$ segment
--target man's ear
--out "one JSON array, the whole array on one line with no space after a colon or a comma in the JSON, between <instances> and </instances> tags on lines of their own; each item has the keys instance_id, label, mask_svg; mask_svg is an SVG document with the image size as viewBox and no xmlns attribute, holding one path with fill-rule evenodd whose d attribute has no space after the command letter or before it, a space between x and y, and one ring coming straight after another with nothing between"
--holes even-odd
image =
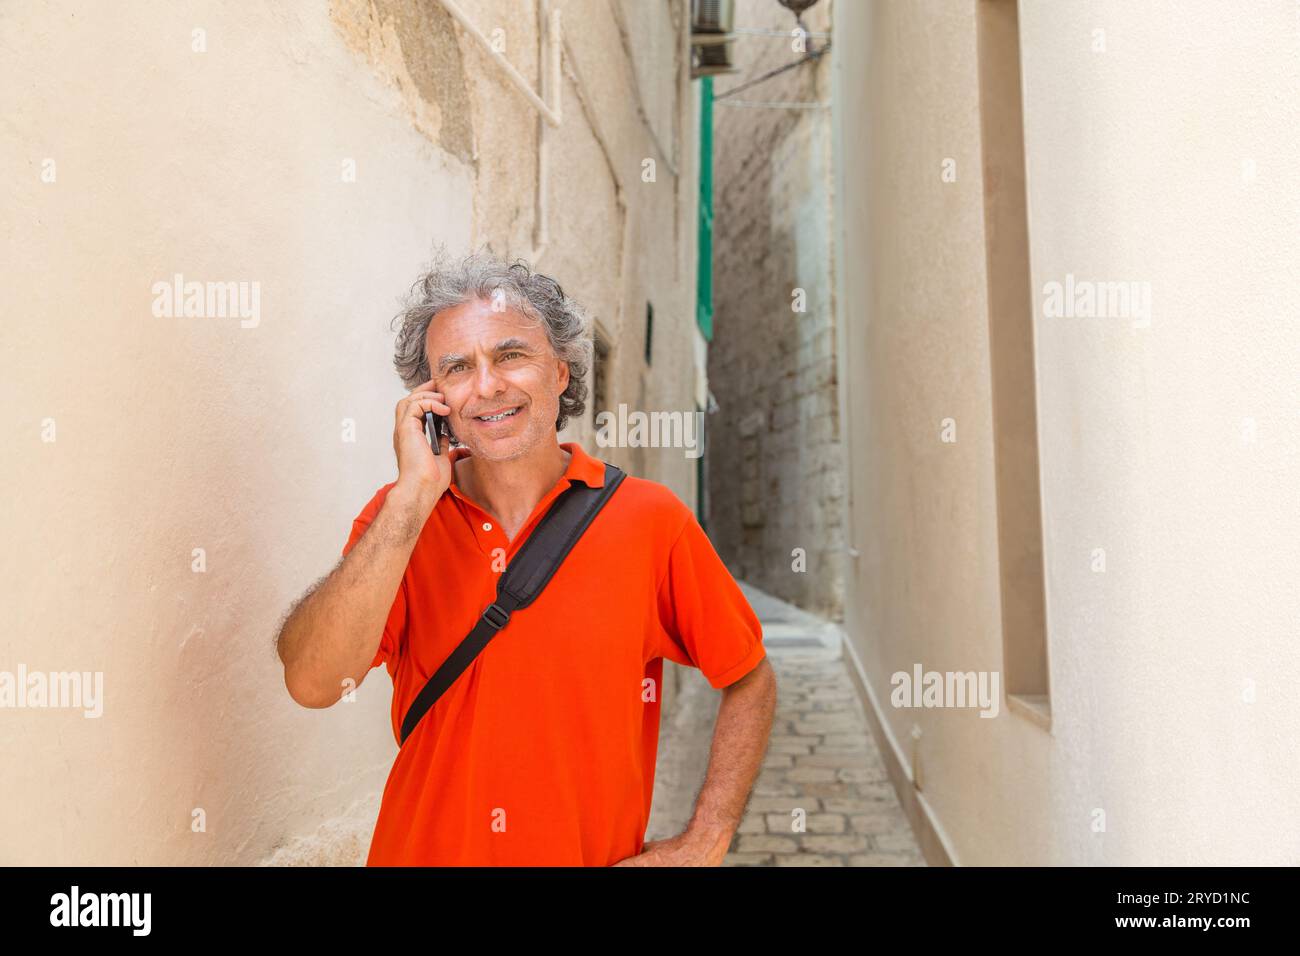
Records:
<instances>
[{"instance_id":1,"label":"man's ear","mask_svg":"<svg viewBox=\"0 0 1300 956\"><path fill-rule=\"evenodd\" d=\"M567 388L570 378L569 366L567 362L561 359L557 359L558 365L558 375L559 391L561 395Z\"/></svg>"}]
</instances>

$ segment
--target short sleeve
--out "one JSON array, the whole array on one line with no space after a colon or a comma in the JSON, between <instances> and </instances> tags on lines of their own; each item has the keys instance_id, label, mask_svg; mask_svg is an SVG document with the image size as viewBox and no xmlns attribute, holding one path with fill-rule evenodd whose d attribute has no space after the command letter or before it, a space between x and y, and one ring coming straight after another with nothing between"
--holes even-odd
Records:
<instances>
[{"instance_id":1,"label":"short sleeve","mask_svg":"<svg viewBox=\"0 0 1300 956\"><path fill-rule=\"evenodd\" d=\"M667 568L658 591L658 613L663 632L661 655L678 663L699 668L715 689L728 686L749 673L765 656L761 626L758 618L693 514L687 511L687 519L670 552Z\"/></svg>"},{"instance_id":2,"label":"short sleeve","mask_svg":"<svg viewBox=\"0 0 1300 956\"><path fill-rule=\"evenodd\" d=\"M377 653L370 666L372 668L395 658L404 644L406 635L406 577L403 575L388 616ZM380 509L391 484L380 489L354 520L351 532L342 550L342 556L346 555L363 535Z\"/></svg>"}]
</instances>

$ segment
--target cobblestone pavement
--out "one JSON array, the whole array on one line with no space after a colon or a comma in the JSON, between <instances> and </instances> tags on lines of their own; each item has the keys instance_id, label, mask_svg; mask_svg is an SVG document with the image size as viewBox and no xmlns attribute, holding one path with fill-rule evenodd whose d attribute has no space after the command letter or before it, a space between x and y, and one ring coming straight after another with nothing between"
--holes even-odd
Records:
<instances>
[{"instance_id":1,"label":"cobblestone pavement","mask_svg":"<svg viewBox=\"0 0 1300 956\"><path fill-rule=\"evenodd\" d=\"M743 590L763 623L765 644L778 681L778 706L765 762L748 807L724 866L921 866L926 865L896 797L841 656L839 630L819 619L742 583ZM654 806L646 838L654 839L680 832L689 816L707 764L707 753L720 696L696 670L686 668L682 689L662 724Z\"/></svg>"}]
</instances>

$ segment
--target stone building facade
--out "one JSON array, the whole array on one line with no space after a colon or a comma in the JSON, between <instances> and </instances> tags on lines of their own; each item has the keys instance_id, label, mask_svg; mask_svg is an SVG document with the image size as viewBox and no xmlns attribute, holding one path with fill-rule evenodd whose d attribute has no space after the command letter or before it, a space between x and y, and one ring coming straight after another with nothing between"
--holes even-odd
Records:
<instances>
[{"instance_id":1,"label":"stone building facade","mask_svg":"<svg viewBox=\"0 0 1300 956\"><path fill-rule=\"evenodd\" d=\"M837 620L842 616L844 549L842 529L843 466L837 398L832 240L831 65L835 50L732 95L729 90L806 55L793 49L794 17L774 0L740 0L736 8L735 74L715 78L714 336L709 353L709 385L719 408L709 419L709 532L717 548L737 576L792 603ZM804 22L812 34L829 32L830 5L823 1L806 12ZM829 39L812 35L803 51L820 49Z\"/></svg>"}]
</instances>

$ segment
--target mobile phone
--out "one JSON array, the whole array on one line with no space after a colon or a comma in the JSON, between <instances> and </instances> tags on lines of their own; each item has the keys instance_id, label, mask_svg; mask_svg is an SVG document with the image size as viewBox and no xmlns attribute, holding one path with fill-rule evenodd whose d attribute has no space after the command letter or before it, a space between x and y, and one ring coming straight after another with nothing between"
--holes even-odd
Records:
<instances>
[{"instance_id":1,"label":"mobile phone","mask_svg":"<svg viewBox=\"0 0 1300 956\"><path fill-rule=\"evenodd\" d=\"M443 431L443 427L445 420L444 416L437 415L430 411L426 411L424 417L431 444L435 454L441 455L440 437Z\"/></svg>"}]
</instances>

